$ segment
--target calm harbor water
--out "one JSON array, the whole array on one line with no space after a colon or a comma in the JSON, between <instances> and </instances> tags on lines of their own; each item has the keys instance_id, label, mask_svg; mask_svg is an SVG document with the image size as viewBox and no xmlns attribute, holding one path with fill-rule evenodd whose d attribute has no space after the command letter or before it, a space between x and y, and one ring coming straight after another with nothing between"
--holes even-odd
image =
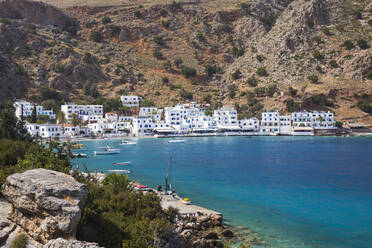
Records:
<instances>
[{"instance_id":1,"label":"calm harbor water","mask_svg":"<svg viewBox=\"0 0 372 248\"><path fill-rule=\"evenodd\" d=\"M169 156L173 157L171 177L172 186L179 195L190 197L193 203L222 212L229 223L248 227L260 233L267 242L267 247L307 248L314 247L358 247L362 248L372 247L372 137L352 137L348 138L330 137L210 137L208 138L185 138L185 143L168 143L168 139L137 139L137 145L119 146L119 140L111 140L83 141L88 146L79 152L88 153L88 158L73 160L74 164L86 164L89 170L132 169L131 178L153 187L163 184ZM121 153L116 155L94 156L95 147L109 145L121 148ZM133 165L113 166L112 162L122 162L131 160Z\"/></svg>"}]
</instances>

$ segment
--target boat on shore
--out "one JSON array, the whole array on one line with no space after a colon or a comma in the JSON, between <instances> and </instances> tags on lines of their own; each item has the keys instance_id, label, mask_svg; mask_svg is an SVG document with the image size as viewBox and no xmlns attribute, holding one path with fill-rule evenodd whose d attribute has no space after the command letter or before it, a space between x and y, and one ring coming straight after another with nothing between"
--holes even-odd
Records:
<instances>
[{"instance_id":1,"label":"boat on shore","mask_svg":"<svg viewBox=\"0 0 372 248\"><path fill-rule=\"evenodd\" d=\"M186 141L182 139L172 139L167 141L169 142L167 143L183 143Z\"/></svg>"},{"instance_id":2,"label":"boat on shore","mask_svg":"<svg viewBox=\"0 0 372 248\"><path fill-rule=\"evenodd\" d=\"M113 162L113 165L128 165L132 163L131 161L126 161L128 162Z\"/></svg>"},{"instance_id":3,"label":"boat on shore","mask_svg":"<svg viewBox=\"0 0 372 248\"><path fill-rule=\"evenodd\" d=\"M125 174L129 174L133 172L130 170L108 170L108 172L113 173Z\"/></svg>"},{"instance_id":4,"label":"boat on shore","mask_svg":"<svg viewBox=\"0 0 372 248\"><path fill-rule=\"evenodd\" d=\"M71 149L75 150L80 149L86 146L83 144L74 143L71 145Z\"/></svg>"}]
</instances>

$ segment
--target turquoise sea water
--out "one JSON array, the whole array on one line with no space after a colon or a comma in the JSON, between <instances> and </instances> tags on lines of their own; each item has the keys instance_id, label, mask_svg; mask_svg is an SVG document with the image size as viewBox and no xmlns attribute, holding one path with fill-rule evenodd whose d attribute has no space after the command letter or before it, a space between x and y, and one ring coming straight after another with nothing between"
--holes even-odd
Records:
<instances>
[{"instance_id":1,"label":"turquoise sea water","mask_svg":"<svg viewBox=\"0 0 372 248\"><path fill-rule=\"evenodd\" d=\"M84 141L87 147L79 152L88 153L88 158L73 160L74 164L86 164L90 170L125 169L131 168L133 172L130 177L153 187L163 184L169 156L173 157L171 178L172 186L179 195L191 198L192 202L221 212L229 223L249 227L262 235L267 243L267 247L320 247L358 247L363 248L372 247L372 138L308 137L210 137L208 138L185 138L185 143L168 143L166 139L137 139L137 145L119 146L119 140ZM94 156L95 147L109 145L122 148L121 154L114 155ZM133 165L113 166L113 162L129 161L133 161Z\"/></svg>"}]
</instances>

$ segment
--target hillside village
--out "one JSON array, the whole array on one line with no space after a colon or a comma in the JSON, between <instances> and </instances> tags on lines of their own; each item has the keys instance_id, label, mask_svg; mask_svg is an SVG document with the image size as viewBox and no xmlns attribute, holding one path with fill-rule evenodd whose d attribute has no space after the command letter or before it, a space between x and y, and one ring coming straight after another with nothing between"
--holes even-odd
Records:
<instances>
[{"instance_id":1,"label":"hillside village","mask_svg":"<svg viewBox=\"0 0 372 248\"><path fill-rule=\"evenodd\" d=\"M290 113L286 115L280 115L278 111L268 112L263 112L260 120L254 117L247 119L238 119L237 111L233 107L224 106L212 112L208 110L208 106L192 102L164 108L150 107L139 107L143 99L138 96L121 96L122 105L133 110L132 113L139 113L134 115L123 115L118 111L104 113L102 105L79 105L72 103L62 105L58 120L52 110L43 110L41 106L37 106L25 101L15 101L16 114L19 119L30 119L33 112L38 116L47 116L50 122L42 124L26 122L27 131L32 135L45 138L98 137L133 136L141 137L148 136L162 137L183 136L207 136L230 135L309 135L320 134L336 135L337 127L342 127L342 123L335 121L334 114L330 112L313 112L303 111Z\"/></svg>"}]
</instances>

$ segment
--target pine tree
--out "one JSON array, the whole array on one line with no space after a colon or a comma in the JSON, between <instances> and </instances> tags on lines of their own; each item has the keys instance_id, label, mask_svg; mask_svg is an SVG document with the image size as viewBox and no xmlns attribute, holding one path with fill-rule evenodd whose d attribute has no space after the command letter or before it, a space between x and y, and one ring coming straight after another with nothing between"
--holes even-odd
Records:
<instances>
[{"instance_id":1,"label":"pine tree","mask_svg":"<svg viewBox=\"0 0 372 248\"><path fill-rule=\"evenodd\" d=\"M34 106L31 114L31 121L32 123L36 123L37 121L37 117L36 106Z\"/></svg>"}]
</instances>

